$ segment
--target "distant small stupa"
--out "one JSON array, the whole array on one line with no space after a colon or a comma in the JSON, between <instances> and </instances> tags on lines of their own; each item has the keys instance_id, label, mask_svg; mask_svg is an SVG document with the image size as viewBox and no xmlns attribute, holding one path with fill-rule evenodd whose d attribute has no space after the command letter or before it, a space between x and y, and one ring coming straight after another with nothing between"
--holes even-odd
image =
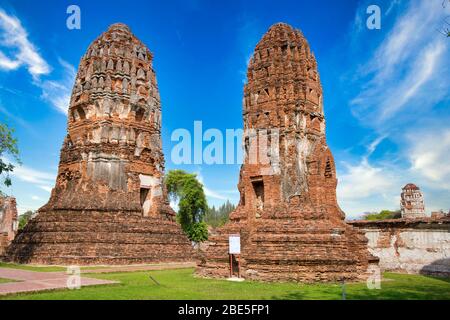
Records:
<instances>
[{"instance_id":1,"label":"distant small stupa","mask_svg":"<svg viewBox=\"0 0 450 320\"><path fill-rule=\"evenodd\" d=\"M418 186L412 183L409 183L402 188L400 205L402 218L420 218L426 216L425 211L424 199L423 195Z\"/></svg>"}]
</instances>

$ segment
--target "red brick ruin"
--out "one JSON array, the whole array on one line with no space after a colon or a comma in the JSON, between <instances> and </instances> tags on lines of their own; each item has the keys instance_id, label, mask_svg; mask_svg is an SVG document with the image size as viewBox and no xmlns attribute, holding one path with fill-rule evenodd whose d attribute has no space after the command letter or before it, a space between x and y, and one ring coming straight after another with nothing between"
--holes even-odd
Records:
<instances>
[{"instance_id":1,"label":"red brick ruin","mask_svg":"<svg viewBox=\"0 0 450 320\"><path fill-rule=\"evenodd\" d=\"M247 155L241 168L239 184L240 202L236 210L231 214L229 222L218 230L210 239L197 273L209 277L228 277L230 266L228 251L228 240L230 235L239 234L241 238L240 273L243 278L272 281L300 281L304 282L354 280L366 279L369 263L377 263L377 259L369 254L364 234L344 222L345 215L337 204L336 191L337 181L333 156L326 143L322 88L320 83L316 60L310 49L307 41L301 32L285 24L280 23L271 27L257 45L249 65L247 75L248 81L244 89L243 117L245 130L244 145ZM237 262L233 260L232 265L236 267Z\"/></svg>"},{"instance_id":2,"label":"red brick ruin","mask_svg":"<svg viewBox=\"0 0 450 320\"><path fill-rule=\"evenodd\" d=\"M4 196L0 195L0 256L2 255L7 247L10 243L15 237L18 230L18 223L19 225L16 203L16 199L12 197Z\"/></svg>"},{"instance_id":3,"label":"red brick ruin","mask_svg":"<svg viewBox=\"0 0 450 320\"><path fill-rule=\"evenodd\" d=\"M152 54L142 42L138 40L125 24L114 24L91 44L80 62L68 112L68 132L62 147L56 185L47 204L40 209L38 214L16 238L7 251L6 259L23 263L64 264L122 264L192 260L192 246L175 220L175 214L169 205L163 183L164 160L161 141L161 106L155 73L152 67Z\"/></svg>"}]
</instances>

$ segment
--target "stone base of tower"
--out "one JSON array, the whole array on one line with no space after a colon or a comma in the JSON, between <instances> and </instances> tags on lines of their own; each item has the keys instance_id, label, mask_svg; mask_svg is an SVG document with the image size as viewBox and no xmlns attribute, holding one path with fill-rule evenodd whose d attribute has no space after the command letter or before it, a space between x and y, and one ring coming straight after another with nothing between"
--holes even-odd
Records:
<instances>
[{"instance_id":1,"label":"stone base of tower","mask_svg":"<svg viewBox=\"0 0 450 320\"><path fill-rule=\"evenodd\" d=\"M210 237L208 246L197 269L197 274L207 277L226 278L230 276L230 260L228 252L229 246L228 239L229 235L240 234L241 238L240 273L241 277L254 280L271 281L317 282L352 281L366 280L369 275L368 270L369 265L378 263L377 259L369 254L367 247L367 240L363 234L343 221L317 220L312 219L306 220L296 218L286 219L267 219L262 218L251 221L245 220L229 222Z\"/></svg>"},{"instance_id":2,"label":"stone base of tower","mask_svg":"<svg viewBox=\"0 0 450 320\"><path fill-rule=\"evenodd\" d=\"M1 260L12 262L21 263L56 265L120 265L165 262L182 262L195 260L195 253L189 241L181 229L178 223L165 218L143 217L135 214L123 213L90 212L70 211L49 211L42 212L28 223L7 249Z\"/></svg>"}]
</instances>

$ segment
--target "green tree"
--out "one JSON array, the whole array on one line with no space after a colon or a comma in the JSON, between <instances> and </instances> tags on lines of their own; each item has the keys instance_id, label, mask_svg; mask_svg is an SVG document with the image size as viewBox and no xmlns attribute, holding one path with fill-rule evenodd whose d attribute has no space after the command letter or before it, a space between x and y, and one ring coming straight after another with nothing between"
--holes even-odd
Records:
<instances>
[{"instance_id":1,"label":"green tree","mask_svg":"<svg viewBox=\"0 0 450 320\"><path fill-rule=\"evenodd\" d=\"M207 240L208 238L208 225L204 222L198 222L200 223L195 223L190 226L189 228L189 232L188 232L190 239L196 242L202 242Z\"/></svg>"},{"instance_id":2,"label":"green tree","mask_svg":"<svg viewBox=\"0 0 450 320\"><path fill-rule=\"evenodd\" d=\"M235 210L236 206L233 204L228 200L223 204L217 209L216 209L214 205L213 207L209 207L207 211L204 219L207 224L214 227L218 227L223 225L229 220L229 216L231 212Z\"/></svg>"},{"instance_id":3,"label":"green tree","mask_svg":"<svg viewBox=\"0 0 450 320\"><path fill-rule=\"evenodd\" d=\"M34 213L33 211L26 211L26 212L19 216L19 230L22 230L26 225L31 218Z\"/></svg>"},{"instance_id":4,"label":"green tree","mask_svg":"<svg viewBox=\"0 0 450 320\"><path fill-rule=\"evenodd\" d=\"M0 122L0 175L2 180L1 183L8 187L12 184L11 183L10 173L14 170L14 166L12 162L7 158L8 156L12 157L12 160L20 164L18 147L17 146L17 139L13 137L14 130L7 125Z\"/></svg>"},{"instance_id":5,"label":"green tree","mask_svg":"<svg viewBox=\"0 0 450 320\"><path fill-rule=\"evenodd\" d=\"M188 236L192 241L199 242L207 240L207 231L206 224L204 224L203 220L208 207L202 184L197 179L196 175L188 173L182 170L170 170L166 176L165 182L168 192L170 198L175 201L179 200L177 218L183 229Z\"/></svg>"},{"instance_id":6,"label":"green tree","mask_svg":"<svg viewBox=\"0 0 450 320\"><path fill-rule=\"evenodd\" d=\"M401 218L401 214L400 210L393 211L389 210L382 210L378 213L379 212L368 213L364 214L364 220L369 220L371 221L389 219L396 219Z\"/></svg>"}]
</instances>

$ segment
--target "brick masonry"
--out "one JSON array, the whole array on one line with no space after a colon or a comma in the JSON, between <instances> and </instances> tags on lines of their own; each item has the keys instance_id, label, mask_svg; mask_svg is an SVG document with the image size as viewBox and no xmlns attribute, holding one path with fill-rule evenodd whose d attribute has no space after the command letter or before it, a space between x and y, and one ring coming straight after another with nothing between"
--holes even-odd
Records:
<instances>
[{"instance_id":1,"label":"brick masonry","mask_svg":"<svg viewBox=\"0 0 450 320\"><path fill-rule=\"evenodd\" d=\"M153 55L145 45L133 35L126 25L118 23L111 26L92 43L80 61L68 111L68 132L62 147L56 184L48 203L40 209L38 214L16 238L7 251L6 260L27 263L58 264L120 264L194 260L192 246L174 218L175 214L169 205L163 182L164 162L161 140L161 106L155 72L152 66Z\"/></svg>"},{"instance_id":2,"label":"brick masonry","mask_svg":"<svg viewBox=\"0 0 450 320\"><path fill-rule=\"evenodd\" d=\"M16 205L16 199L12 197L0 196L0 257L6 248L15 237L17 233L18 229L18 215Z\"/></svg>"},{"instance_id":3,"label":"brick masonry","mask_svg":"<svg viewBox=\"0 0 450 320\"><path fill-rule=\"evenodd\" d=\"M337 181L333 156L326 142L322 91L315 57L302 33L286 24L280 23L272 26L257 45L247 71L248 83L244 86L243 115L245 132L243 144L247 155L241 168L239 181L240 203L230 217L230 221L211 236L197 273L209 277L229 277L228 235L240 233L242 250L240 257L241 275L246 278L273 281L298 281L311 282L322 281L355 280L366 278L369 263L377 264L377 259L369 254L364 234L344 222L344 214L337 204L336 193Z\"/></svg>"},{"instance_id":4,"label":"brick masonry","mask_svg":"<svg viewBox=\"0 0 450 320\"><path fill-rule=\"evenodd\" d=\"M350 222L353 226L363 230L369 241L368 244L369 250L372 254L380 259L380 269L387 271L393 271L411 273L416 273L440 276L450 276L450 215L436 218L424 217L426 218L409 218L373 221L358 221Z\"/></svg>"}]
</instances>

